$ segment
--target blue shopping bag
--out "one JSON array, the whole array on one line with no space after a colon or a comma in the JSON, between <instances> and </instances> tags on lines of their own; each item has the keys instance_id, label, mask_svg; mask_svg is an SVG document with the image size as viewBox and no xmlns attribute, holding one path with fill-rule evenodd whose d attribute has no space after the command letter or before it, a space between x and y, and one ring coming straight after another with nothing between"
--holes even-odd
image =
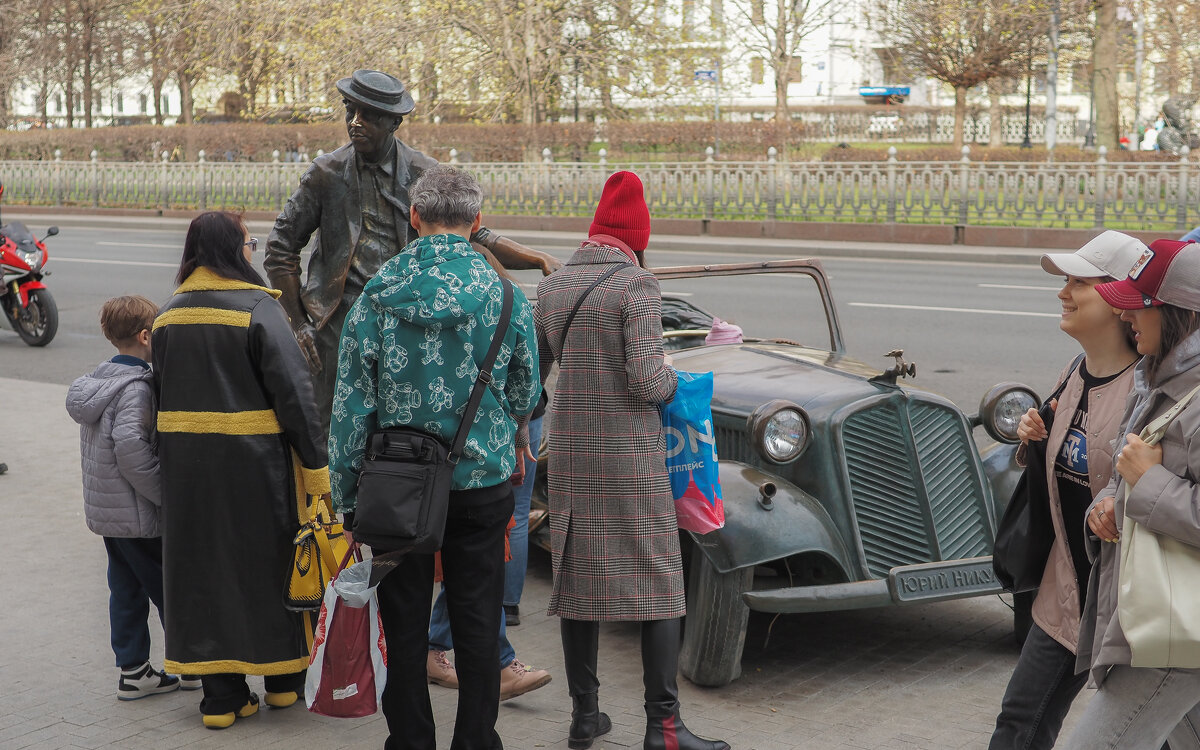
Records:
<instances>
[{"instance_id":1,"label":"blue shopping bag","mask_svg":"<svg viewBox=\"0 0 1200 750\"><path fill-rule=\"evenodd\" d=\"M674 399L663 407L662 416L666 440L666 462L680 528L700 533L707 533L724 527L724 516L711 408L713 389L713 374L677 371L678 383Z\"/></svg>"}]
</instances>

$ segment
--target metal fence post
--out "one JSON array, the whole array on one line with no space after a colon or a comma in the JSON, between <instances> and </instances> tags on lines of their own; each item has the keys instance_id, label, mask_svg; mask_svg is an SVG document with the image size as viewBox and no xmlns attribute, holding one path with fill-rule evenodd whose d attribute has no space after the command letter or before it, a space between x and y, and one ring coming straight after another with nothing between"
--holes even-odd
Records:
<instances>
[{"instance_id":1,"label":"metal fence post","mask_svg":"<svg viewBox=\"0 0 1200 750\"><path fill-rule=\"evenodd\" d=\"M273 150L272 155L272 164L271 168L273 176L271 189L272 193L271 198L272 205L278 210L282 210L282 166L280 162L280 150Z\"/></svg>"},{"instance_id":2,"label":"metal fence post","mask_svg":"<svg viewBox=\"0 0 1200 750\"><path fill-rule=\"evenodd\" d=\"M897 188L896 181L897 159L897 150L894 146L888 147L887 172L887 188L888 192L887 205L887 223L896 223L897 215Z\"/></svg>"},{"instance_id":3,"label":"metal fence post","mask_svg":"<svg viewBox=\"0 0 1200 750\"><path fill-rule=\"evenodd\" d=\"M777 157L778 151L774 146L770 146L767 152L768 187L767 194L767 220L773 222L777 219L778 185L778 170Z\"/></svg>"},{"instance_id":4,"label":"metal fence post","mask_svg":"<svg viewBox=\"0 0 1200 750\"><path fill-rule=\"evenodd\" d=\"M161 151L160 174L160 208L164 210L169 209L169 183L168 179L169 159L169 153L165 150Z\"/></svg>"},{"instance_id":5,"label":"metal fence post","mask_svg":"<svg viewBox=\"0 0 1200 750\"><path fill-rule=\"evenodd\" d=\"M1177 198L1176 229L1180 231L1185 231L1191 228L1187 218L1189 203L1189 147L1185 145L1180 150L1179 183Z\"/></svg>"},{"instance_id":6,"label":"metal fence post","mask_svg":"<svg viewBox=\"0 0 1200 750\"><path fill-rule=\"evenodd\" d=\"M90 191L93 207L100 207L100 186L98 162L98 152L94 148L90 153Z\"/></svg>"},{"instance_id":7,"label":"metal fence post","mask_svg":"<svg viewBox=\"0 0 1200 750\"><path fill-rule=\"evenodd\" d=\"M197 194L200 210L207 210L208 190L206 160L206 153L204 149L200 149L198 153L198 168L196 171L198 183L197 188Z\"/></svg>"},{"instance_id":8,"label":"metal fence post","mask_svg":"<svg viewBox=\"0 0 1200 750\"><path fill-rule=\"evenodd\" d=\"M706 148L705 168L706 174L703 189L704 216L705 226L704 232L708 234L708 223L714 218L715 212L715 172L714 148L710 146Z\"/></svg>"},{"instance_id":9,"label":"metal fence post","mask_svg":"<svg viewBox=\"0 0 1200 750\"><path fill-rule=\"evenodd\" d=\"M542 151L542 160L544 176L544 194L543 199L545 215L552 215L554 206L553 173L553 159L551 149L545 146Z\"/></svg>"},{"instance_id":10,"label":"metal fence post","mask_svg":"<svg viewBox=\"0 0 1200 750\"><path fill-rule=\"evenodd\" d=\"M62 154L61 149L55 149L54 154L54 169L52 183L52 198L54 205L63 205L63 199L62 168L61 166Z\"/></svg>"},{"instance_id":11,"label":"metal fence post","mask_svg":"<svg viewBox=\"0 0 1200 750\"><path fill-rule=\"evenodd\" d=\"M1100 146L1097 151L1096 174L1095 178L1096 184L1095 190L1094 221L1094 228L1104 228L1107 196L1106 184L1107 150L1106 146Z\"/></svg>"},{"instance_id":12,"label":"metal fence post","mask_svg":"<svg viewBox=\"0 0 1200 750\"><path fill-rule=\"evenodd\" d=\"M962 155L960 160L959 175L959 202L958 221L955 227L954 238L955 244L962 244L965 240L965 229L969 220L969 204L970 200L969 189L969 173L971 161L969 157L970 146L964 145L961 150Z\"/></svg>"}]
</instances>

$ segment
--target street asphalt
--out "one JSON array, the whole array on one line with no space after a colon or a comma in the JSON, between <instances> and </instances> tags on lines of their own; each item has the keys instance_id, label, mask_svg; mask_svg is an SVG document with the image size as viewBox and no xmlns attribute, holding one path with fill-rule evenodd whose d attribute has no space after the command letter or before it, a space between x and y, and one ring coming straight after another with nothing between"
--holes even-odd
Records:
<instances>
[{"instance_id":1,"label":"street asphalt","mask_svg":"<svg viewBox=\"0 0 1200 750\"><path fill-rule=\"evenodd\" d=\"M10 467L0 478L0 503L10 524L9 540L0 547L0 563L8 573L10 592L0 635L0 748L323 748L380 748L387 731L381 716L355 720L334 720L307 713L302 706L261 712L221 732L203 729L198 711L199 693L179 692L127 703L115 700L117 674L109 647L104 549L83 522L77 426L64 414L65 381L41 377L27 366L46 352L0 345L0 412L8 439L0 443L0 460ZM1011 637L1011 614L1004 599L992 597L907 607L751 619L741 678L725 688L703 689L680 679L684 721L699 734L725 739L737 750L947 749L985 747L1017 652ZM545 616L550 574L549 557L534 549L522 606L522 624L508 631L522 662L551 670L553 683L501 705L498 729L507 748L565 748L570 709L556 619ZM597 741L595 748L640 747L643 723L637 627L615 623L601 628L600 705L613 718L613 732ZM747 254L909 261L943 274L940 264L925 265L933 253L942 264L1002 263L1034 269L1041 249L878 246L737 241ZM5 211L5 220L21 218L40 228L52 223L118 232L123 228L167 228L161 220L58 217ZM456 701L456 692L430 685L441 747L448 747ZM730 239L663 237L654 247L727 256ZM513 233L515 238L565 255L579 237L546 233ZM153 615L154 662L162 664L162 634ZM1066 726L1072 726L1089 694L1078 699ZM169 283L170 264L149 268ZM48 348L74 346L69 335ZM255 223L250 231L264 233L270 225ZM168 225L181 233L186 222Z\"/></svg>"}]
</instances>

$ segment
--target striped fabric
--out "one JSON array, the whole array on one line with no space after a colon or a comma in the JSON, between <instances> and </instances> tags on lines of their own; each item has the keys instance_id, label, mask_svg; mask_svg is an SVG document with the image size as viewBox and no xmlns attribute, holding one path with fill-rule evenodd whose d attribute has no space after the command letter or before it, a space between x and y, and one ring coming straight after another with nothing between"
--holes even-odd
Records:
<instances>
[{"instance_id":1,"label":"striped fabric","mask_svg":"<svg viewBox=\"0 0 1200 750\"><path fill-rule=\"evenodd\" d=\"M673 397L676 385L674 370L664 365L661 326L661 298L657 281L650 273L628 263L627 255L614 248L584 245L561 270L539 283L536 324L544 373L555 359L561 367L550 413L548 479L553 568L550 614L580 620L643 620L682 617L685 603L677 524L665 463L665 445L657 404ZM615 263L628 264L589 294L572 323L564 353L561 330L572 307L590 285Z\"/></svg>"}]
</instances>

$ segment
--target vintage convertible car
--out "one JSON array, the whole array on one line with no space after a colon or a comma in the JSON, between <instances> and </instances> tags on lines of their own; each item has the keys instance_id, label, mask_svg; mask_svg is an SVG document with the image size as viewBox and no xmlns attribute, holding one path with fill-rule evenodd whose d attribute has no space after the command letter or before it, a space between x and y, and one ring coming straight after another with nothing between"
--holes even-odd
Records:
<instances>
[{"instance_id":1,"label":"vintage convertible car","mask_svg":"<svg viewBox=\"0 0 1200 750\"><path fill-rule=\"evenodd\" d=\"M817 259L654 269L664 291L664 341L678 370L714 373L713 426L726 519L723 529L704 535L683 533L689 599L680 669L697 685L720 686L738 678L750 611L796 613L910 604L999 593L990 557L997 522L1020 474L1013 458L1018 419L1038 398L1027 386L1003 382L984 395L979 415L967 416L944 397L897 382L916 373L895 350L896 365L882 372L845 355L842 334L826 275ZM764 338L748 326L742 343L704 346L713 317L690 299L702 294L704 299L742 309L765 302ZM772 287L749 298L726 277L769 274ZM980 452L972 435L978 425L998 442ZM544 462L534 494L534 508L545 509ZM827 346L802 345L796 339L802 329L805 336L827 335ZM811 302L808 316L787 312L791 302ZM554 429L548 413L543 431Z\"/></svg>"}]
</instances>

